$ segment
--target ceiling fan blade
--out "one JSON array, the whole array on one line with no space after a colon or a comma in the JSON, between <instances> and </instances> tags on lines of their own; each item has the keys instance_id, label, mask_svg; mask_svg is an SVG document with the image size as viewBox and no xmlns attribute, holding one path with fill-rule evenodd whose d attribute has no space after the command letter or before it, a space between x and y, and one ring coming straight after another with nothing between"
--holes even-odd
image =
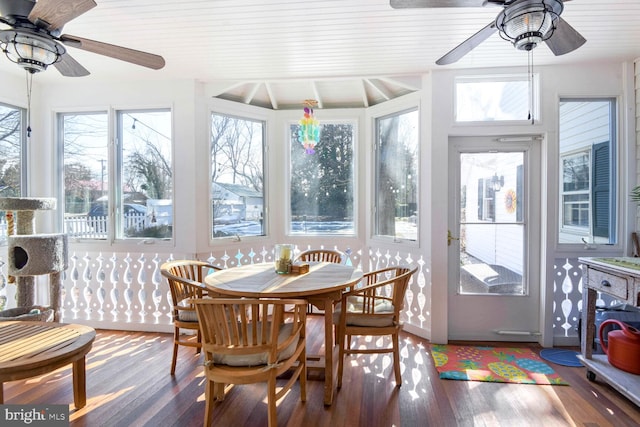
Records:
<instances>
[{"instance_id":1,"label":"ceiling fan blade","mask_svg":"<svg viewBox=\"0 0 640 427\"><path fill-rule=\"evenodd\" d=\"M559 16L556 28L550 38L545 41L545 42L552 52L557 56L568 53L582 46L587 40L565 21Z\"/></svg>"},{"instance_id":2,"label":"ceiling fan blade","mask_svg":"<svg viewBox=\"0 0 640 427\"><path fill-rule=\"evenodd\" d=\"M482 7L486 4L488 0L390 0L391 7L395 9L414 8L436 8L459 7Z\"/></svg>"},{"instance_id":3,"label":"ceiling fan blade","mask_svg":"<svg viewBox=\"0 0 640 427\"><path fill-rule=\"evenodd\" d=\"M10 25L15 21L15 16L27 16L33 8L35 3L32 1L25 0L17 1L0 0L0 15L1 21Z\"/></svg>"},{"instance_id":4,"label":"ceiling fan blade","mask_svg":"<svg viewBox=\"0 0 640 427\"><path fill-rule=\"evenodd\" d=\"M494 20L492 22L469 38L436 61L436 65L448 65L456 62L488 38L497 31L497 28Z\"/></svg>"},{"instance_id":5,"label":"ceiling fan blade","mask_svg":"<svg viewBox=\"0 0 640 427\"><path fill-rule=\"evenodd\" d=\"M54 63L55 68L64 76L69 77L81 77L89 75L91 73L81 65L73 58L67 52L61 56L60 61Z\"/></svg>"},{"instance_id":6,"label":"ceiling fan blade","mask_svg":"<svg viewBox=\"0 0 640 427\"><path fill-rule=\"evenodd\" d=\"M68 22L91 9L97 5L94 0L38 0L31 11L28 16L29 21L50 31L62 28Z\"/></svg>"},{"instance_id":7,"label":"ceiling fan blade","mask_svg":"<svg viewBox=\"0 0 640 427\"><path fill-rule=\"evenodd\" d=\"M165 64L164 58L158 55L148 53L132 49L110 44L70 35L62 35L59 40L66 45L83 50L107 56L127 62L157 70L163 68Z\"/></svg>"}]
</instances>

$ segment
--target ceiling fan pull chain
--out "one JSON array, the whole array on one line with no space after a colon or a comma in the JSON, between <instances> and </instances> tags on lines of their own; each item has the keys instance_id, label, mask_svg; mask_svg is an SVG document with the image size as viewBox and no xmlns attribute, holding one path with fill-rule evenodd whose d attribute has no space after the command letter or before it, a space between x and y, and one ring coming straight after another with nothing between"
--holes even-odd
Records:
<instances>
[{"instance_id":1,"label":"ceiling fan pull chain","mask_svg":"<svg viewBox=\"0 0 640 427\"><path fill-rule=\"evenodd\" d=\"M530 99L529 100L529 110L528 119L531 120L531 124L534 125L534 117L533 113L534 109L534 89L533 84L534 86L533 65L533 50L528 50L528 71L529 95Z\"/></svg>"},{"instance_id":2,"label":"ceiling fan pull chain","mask_svg":"<svg viewBox=\"0 0 640 427\"><path fill-rule=\"evenodd\" d=\"M27 94L27 137L30 138L31 134L30 118L31 110L31 98L33 79L33 74L26 70L25 71L26 76Z\"/></svg>"}]
</instances>

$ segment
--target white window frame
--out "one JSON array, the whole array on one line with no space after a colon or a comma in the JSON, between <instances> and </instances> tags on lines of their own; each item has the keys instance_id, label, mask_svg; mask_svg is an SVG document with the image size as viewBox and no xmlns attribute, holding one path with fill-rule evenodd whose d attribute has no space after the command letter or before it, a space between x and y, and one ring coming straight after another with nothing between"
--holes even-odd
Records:
<instances>
[{"instance_id":1,"label":"white window frame","mask_svg":"<svg viewBox=\"0 0 640 427\"><path fill-rule=\"evenodd\" d=\"M263 108L220 99L212 99L208 106L207 119L207 138L206 149L203 153L207 156L208 178L206 185L208 195L207 200L207 231L209 247L228 246L229 242L254 242L267 240L273 228L273 221L270 217L270 206L272 202L269 188L270 182L270 166L271 152L275 149L270 142L274 139L272 134L273 124L275 120L273 112ZM212 182L210 182L213 173L210 161L210 153L212 118L214 114L260 122L264 123L263 137L263 235L238 236L220 237L216 238L212 237L213 223Z\"/></svg>"},{"instance_id":2,"label":"white window frame","mask_svg":"<svg viewBox=\"0 0 640 427\"><path fill-rule=\"evenodd\" d=\"M328 118L329 119L319 121L320 126L327 125L350 125L352 128L352 139L353 143L352 152L352 174L351 178L352 196L353 228L353 233L345 234L339 234L340 237L356 237L358 228L357 205L357 165L358 131L357 120L354 118L346 118L342 119L336 118ZM291 160L290 155L291 151L290 140L292 142L291 127L298 122L287 121L287 142L286 146L288 163L286 176L287 187L286 214L287 221L285 227L287 235L295 237L310 237L333 236L339 235L330 231L324 233L293 233L291 227L292 223L291 202ZM323 148L321 145L315 147L316 153Z\"/></svg>"},{"instance_id":3,"label":"white window frame","mask_svg":"<svg viewBox=\"0 0 640 427\"><path fill-rule=\"evenodd\" d=\"M110 246L142 242L146 244L151 244L170 247L174 245L175 231L170 238L138 237L126 237L118 230L120 206L122 198L122 181L121 177L122 161L122 147L118 140L120 124L118 118L120 113L163 111L169 112L171 124L171 144L172 170L176 170L173 163L175 149L174 142L173 108L165 106L145 106L128 108L82 109L64 110L56 111L56 133L58 142L57 147L57 157L59 166L58 181L58 199L64 202L64 157L63 128L60 122L65 115L100 113L107 115L107 126L108 156L106 165L109 218L109 230L106 238L70 238L73 242L91 245ZM59 209L61 229L64 229L64 208ZM174 213L173 220L175 225L176 218Z\"/></svg>"},{"instance_id":4,"label":"white window frame","mask_svg":"<svg viewBox=\"0 0 640 427\"><path fill-rule=\"evenodd\" d=\"M372 240L384 243L405 244L411 246L419 246L421 225L419 212L423 209L421 198L421 193L422 181L425 177L421 162L423 145L421 143L423 132L422 110L419 100L415 101L410 101L414 97L408 97L407 100L399 99L394 102L390 102L378 108L374 107L371 108L371 122L372 132L371 136L372 154L370 162L372 166L370 179L371 185L371 205L370 230L369 234ZM417 162L416 197L417 210L416 221L416 240L408 239L396 236L391 236L378 234L377 213L377 199L376 195L378 191L377 186L377 166L376 164L378 156L376 152L377 140L378 136L377 131L377 124L379 119L383 119L390 116L403 114L412 111L417 111L419 127L418 132Z\"/></svg>"}]
</instances>

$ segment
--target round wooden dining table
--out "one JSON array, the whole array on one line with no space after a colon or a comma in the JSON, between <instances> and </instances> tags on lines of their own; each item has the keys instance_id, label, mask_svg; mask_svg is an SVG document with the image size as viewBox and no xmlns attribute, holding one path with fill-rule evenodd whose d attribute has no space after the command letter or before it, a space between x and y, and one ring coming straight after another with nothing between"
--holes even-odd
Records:
<instances>
[{"instance_id":1,"label":"round wooden dining table","mask_svg":"<svg viewBox=\"0 0 640 427\"><path fill-rule=\"evenodd\" d=\"M335 383L335 364L337 357L333 334L333 307L335 302L340 300L342 292L362 279L363 272L355 267L341 264L321 262L309 263L309 272L302 274L276 274L274 263L265 263L249 264L217 271L205 277L205 285L211 294L215 295L258 298L301 298L305 299L314 306L324 311L325 343L325 350L324 357L309 355L308 360L308 367L313 368L319 365L324 371L324 405L332 405Z\"/></svg>"}]
</instances>

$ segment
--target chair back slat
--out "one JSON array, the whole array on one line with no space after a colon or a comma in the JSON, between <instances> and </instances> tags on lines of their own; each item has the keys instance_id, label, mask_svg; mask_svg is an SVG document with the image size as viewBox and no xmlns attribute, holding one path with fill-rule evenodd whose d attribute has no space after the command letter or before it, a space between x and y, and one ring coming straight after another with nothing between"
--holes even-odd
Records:
<instances>
[{"instance_id":1,"label":"chair back slat","mask_svg":"<svg viewBox=\"0 0 640 427\"><path fill-rule=\"evenodd\" d=\"M161 273L168 281L174 308L184 301L190 299L201 298L206 291L203 284L205 276L210 273L221 269L206 262L195 260L177 260L164 263L161 267Z\"/></svg>"},{"instance_id":2,"label":"chair back slat","mask_svg":"<svg viewBox=\"0 0 640 427\"><path fill-rule=\"evenodd\" d=\"M313 249L311 250L304 251L299 254L296 259L297 261L314 262L321 262L342 263L343 254L340 251L328 249Z\"/></svg>"},{"instance_id":3,"label":"chair back slat","mask_svg":"<svg viewBox=\"0 0 640 427\"><path fill-rule=\"evenodd\" d=\"M357 307L349 313L359 312L363 314L375 314L375 310L376 306L386 301L393 305L395 315L398 316L404 306L404 298L412 275L417 271L417 267L412 268L404 266L393 266L367 273L363 277L362 284L343 294L343 300L349 300L354 301L354 298L358 300Z\"/></svg>"},{"instance_id":4,"label":"chair back slat","mask_svg":"<svg viewBox=\"0 0 640 427\"><path fill-rule=\"evenodd\" d=\"M304 336L305 312L306 302L302 300L272 300L221 298L214 299L197 299L192 301L195 307L201 327L203 347L207 353L222 355L243 355L258 354L268 352L270 361L275 363L277 355L282 349L283 343L278 341L281 326L284 319L284 305L294 305L293 312L288 313L293 325L288 338L296 336Z\"/></svg>"}]
</instances>

